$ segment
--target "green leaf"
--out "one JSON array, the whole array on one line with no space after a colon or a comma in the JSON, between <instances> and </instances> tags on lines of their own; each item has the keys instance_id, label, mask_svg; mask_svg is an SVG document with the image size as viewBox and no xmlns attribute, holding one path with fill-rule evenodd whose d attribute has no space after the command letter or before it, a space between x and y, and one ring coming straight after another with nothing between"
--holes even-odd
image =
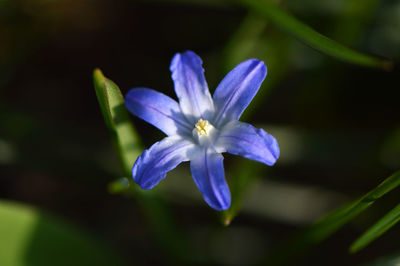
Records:
<instances>
[{"instance_id":1,"label":"green leaf","mask_svg":"<svg viewBox=\"0 0 400 266\"><path fill-rule=\"evenodd\" d=\"M400 221L400 204L399 204L376 223L370 228L360 237L352 244L350 248L350 252L354 253L362 249L384 233L392 227L398 222Z\"/></svg>"},{"instance_id":2,"label":"green leaf","mask_svg":"<svg viewBox=\"0 0 400 266\"><path fill-rule=\"evenodd\" d=\"M310 249L315 245L323 241L338 230L347 223L353 219L377 200L387 193L400 185L400 171L398 171L384 181L377 187L359 199L347 205L332 212L324 217L308 228L301 232L288 243L271 256L267 257L264 263L274 265L281 265L288 264L289 261L295 261L304 253Z\"/></svg>"},{"instance_id":3,"label":"green leaf","mask_svg":"<svg viewBox=\"0 0 400 266\"><path fill-rule=\"evenodd\" d=\"M384 60L365 54L356 51L346 47L322 35L307 25L301 22L269 0L237 0L242 4L250 9L254 12L259 14L269 21L288 33L292 35L304 43L317 50L338 59L355 64L372 67L382 68L388 70L392 69L392 64L390 61Z\"/></svg>"},{"instance_id":4,"label":"green leaf","mask_svg":"<svg viewBox=\"0 0 400 266\"><path fill-rule=\"evenodd\" d=\"M101 266L116 265L123 265L121 259L107 246L97 241L87 234L78 229L32 207L7 201L0 201L0 265L15 266L45 266L49 265L66 266L74 265L78 266L97 265Z\"/></svg>"},{"instance_id":5,"label":"green leaf","mask_svg":"<svg viewBox=\"0 0 400 266\"><path fill-rule=\"evenodd\" d=\"M123 166L124 172L127 176L131 176L131 169L136 159L141 153L143 149L140 139L129 118L129 113L128 113L124 103L124 98L116 84L105 77L100 69L95 69L93 75L95 91L106 125L111 133L112 134L112 138L116 147Z\"/></svg>"},{"instance_id":6,"label":"green leaf","mask_svg":"<svg viewBox=\"0 0 400 266\"><path fill-rule=\"evenodd\" d=\"M125 106L123 96L115 83L105 77L99 69L95 69L93 74L95 90L106 125L111 133L113 140L118 152L125 175L130 177L131 175L131 169L136 159L142 152L142 146L138 135L129 119L129 115ZM193 257L186 240L181 233L174 220L167 205L160 200L157 191L144 191L132 181L132 177L127 179L120 179L109 184L108 188L111 193L134 192L130 194L136 197L143 211L149 220L150 223L158 240L170 256L182 261L192 261L198 258Z\"/></svg>"}]
</instances>

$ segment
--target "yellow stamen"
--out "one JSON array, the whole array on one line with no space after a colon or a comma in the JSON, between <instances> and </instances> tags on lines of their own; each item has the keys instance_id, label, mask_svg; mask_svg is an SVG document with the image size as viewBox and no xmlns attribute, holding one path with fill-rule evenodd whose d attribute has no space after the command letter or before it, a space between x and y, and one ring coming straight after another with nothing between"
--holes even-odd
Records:
<instances>
[{"instance_id":1,"label":"yellow stamen","mask_svg":"<svg viewBox=\"0 0 400 266\"><path fill-rule=\"evenodd\" d=\"M195 128L200 135L201 136L207 135L208 133L208 129L209 131L210 126L209 122L207 120L199 119L196 125L195 124Z\"/></svg>"}]
</instances>

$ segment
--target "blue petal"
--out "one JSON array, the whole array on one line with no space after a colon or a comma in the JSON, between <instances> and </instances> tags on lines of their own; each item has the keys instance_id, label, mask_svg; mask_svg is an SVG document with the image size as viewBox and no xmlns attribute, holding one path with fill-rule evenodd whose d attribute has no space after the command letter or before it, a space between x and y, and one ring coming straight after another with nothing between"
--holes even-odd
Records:
<instances>
[{"instance_id":1,"label":"blue petal","mask_svg":"<svg viewBox=\"0 0 400 266\"><path fill-rule=\"evenodd\" d=\"M191 155L190 154L196 149L196 145L191 142L191 141L183 139L178 136L173 136L171 137L167 137L151 146L150 149L144 151L142 155L139 156L133 166L132 173L134 181L143 189L150 189L159 183L159 181L165 178L167 172L173 169L183 161L188 161Z\"/></svg>"},{"instance_id":2,"label":"blue petal","mask_svg":"<svg viewBox=\"0 0 400 266\"><path fill-rule=\"evenodd\" d=\"M192 127L181 113L178 103L174 100L167 96L154 90L143 88L138 88L134 89L131 89L127 94L125 98L125 103L128 110L135 115L156 127L168 135L187 134L191 134Z\"/></svg>"},{"instance_id":3,"label":"blue petal","mask_svg":"<svg viewBox=\"0 0 400 266\"><path fill-rule=\"evenodd\" d=\"M267 69L264 62L254 59L250 59L236 66L232 71L228 73L218 86L213 96L216 112L216 116L213 123L218 127L232 120L238 120L241 115L256 94L267 73Z\"/></svg>"},{"instance_id":4,"label":"blue petal","mask_svg":"<svg viewBox=\"0 0 400 266\"><path fill-rule=\"evenodd\" d=\"M278 158L280 152L278 144L275 138L262 129L258 129L249 124L236 121L232 121L223 127L214 147L220 152L224 152L226 151L232 154L238 155L270 165L270 166L274 164Z\"/></svg>"},{"instance_id":5,"label":"blue petal","mask_svg":"<svg viewBox=\"0 0 400 266\"><path fill-rule=\"evenodd\" d=\"M177 53L172 60L170 68L175 87L175 91L179 99L180 106L183 112L192 123L196 123L199 118L210 119L214 109L211 97L204 75L204 70L202 67L202 62L201 58L191 51L187 51L181 54Z\"/></svg>"},{"instance_id":6,"label":"blue petal","mask_svg":"<svg viewBox=\"0 0 400 266\"><path fill-rule=\"evenodd\" d=\"M211 150L204 148L191 159L191 163L190 165L193 178L197 186L202 193L204 199L209 206L219 211L227 209L230 207L231 199L229 188L226 182L224 174L223 159L222 155Z\"/></svg>"}]
</instances>

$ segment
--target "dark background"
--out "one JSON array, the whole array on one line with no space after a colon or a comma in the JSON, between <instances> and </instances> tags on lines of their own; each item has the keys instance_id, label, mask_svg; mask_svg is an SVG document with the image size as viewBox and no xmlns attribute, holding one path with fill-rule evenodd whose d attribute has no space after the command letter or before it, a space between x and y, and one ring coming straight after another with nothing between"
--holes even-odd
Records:
<instances>
[{"instance_id":1,"label":"dark background","mask_svg":"<svg viewBox=\"0 0 400 266\"><path fill-rule=\"evenodd\" d=\"M136 201L123 195L112 195L107 190L107 184L123 175L98 106L92 82L92 72L97 66L126 93L132 87L143 86L159 90L175 98L168 64L175 53L190 49L202 57L211 93L228 71L245 59L255 57L265 61L269 71L265 84L245 114L246 121L265 129L277 138L281 148L281 158L273 168L264 167L260 176L249 188L242 211L229 227L220 226L217 214L203 202L191 179L186 164L171 172L159 186L179 227L188 238L197 257L195 264L228 265L248 265L267 255L285 239L330 210L364 194L400 168L399 85L399 70L396 65L392 71L376 70L341 62L316 52L257 17L231 1L149 1L65 0L15 1L7 0L0 3L0 198L35 206L85 231L117 252L128 265L174 265L182 261L164 249L163 242L156 238L153 228ZM325 0L320 2L287 0L283 4L291 13L320 32L353 48L398 62L400 55L400 3L396 1L375 1L373 10L353 13L346 11L346 1ZM399 251L400 229L396 226L358 254L350 255L347 251L349 245L364 231L399 202L398 189L379 201L371 209L314 249L294 265L359 265ZM163 137L161 132L137 118L131 117L146 147ZM234 165L246 159L226 155L225 164L228 181Z\"/></svg>"}]
</instances>

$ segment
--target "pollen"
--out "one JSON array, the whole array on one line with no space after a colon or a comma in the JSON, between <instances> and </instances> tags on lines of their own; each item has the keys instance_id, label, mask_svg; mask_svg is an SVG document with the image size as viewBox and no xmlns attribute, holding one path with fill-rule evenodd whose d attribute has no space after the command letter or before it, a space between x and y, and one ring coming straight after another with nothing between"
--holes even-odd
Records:
<instances>
[{"instance_id":1,"label":"pollen","mask_svg":"<svg viewBox=\"0 0 400 266\"><path fill-rule=\"evenodd\" d=\"M210 123L207 120L199 119L195 126L195 128L194 130L201 136L208 135L209 131L211 127Z\"/></svg>"}]
</instances>

